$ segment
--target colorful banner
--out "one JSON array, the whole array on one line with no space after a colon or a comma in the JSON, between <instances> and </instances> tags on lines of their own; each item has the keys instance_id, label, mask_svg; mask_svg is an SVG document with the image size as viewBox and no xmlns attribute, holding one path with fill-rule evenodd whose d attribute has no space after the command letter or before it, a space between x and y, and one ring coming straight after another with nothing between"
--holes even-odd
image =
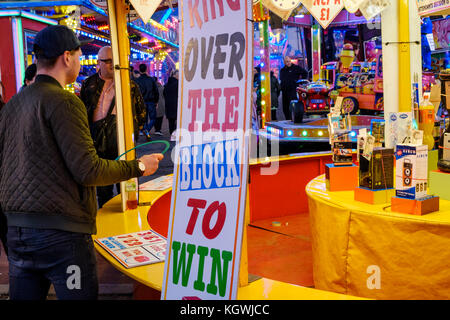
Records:
<instances>
[{"instance_id":1,"label":"colorful banner","mask_svg":"<svg viewBox=\"0 0 450 320\"><path fill-rule=\"evenodd\" d=\"M168 235L168 245L161 299L236 299L237 293L248 174L248 156L252 86L252 34L253 30L251 2L242 0L210 1L191 0L179 2L181 40L177 143L172 157L175 165Z\"/></svg>"},{"instance_id":2,"label":"colorful banner","mask_svg":"<svg viewBox=\"0 0 450 320\"><path fill-rule=\"evenodd\" d=\"M426 16L432 14L450 14L450 0L417 0L418 9L420 17L421 16Z\"/></svg>"}]
</instances>

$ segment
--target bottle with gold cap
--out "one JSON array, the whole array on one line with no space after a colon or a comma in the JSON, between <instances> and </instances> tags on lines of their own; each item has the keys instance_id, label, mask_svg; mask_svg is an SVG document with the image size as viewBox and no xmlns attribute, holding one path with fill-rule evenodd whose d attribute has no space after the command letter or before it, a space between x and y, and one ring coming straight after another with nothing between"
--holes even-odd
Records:
<instances>
[{"instance_id":1,"label":"bottle with gold cap","mask_svg":"<svg viewBox=\"0 0 450 320\"><path fill-rule=\"evenodd\" d=\"M419 130L423 130L423 143L428 146L428 150L432 150L434 146L435 142L434 140L433 133L435 118L434 105L429 101L427 97L419 104Z\"/></svg>"}]
</instances>

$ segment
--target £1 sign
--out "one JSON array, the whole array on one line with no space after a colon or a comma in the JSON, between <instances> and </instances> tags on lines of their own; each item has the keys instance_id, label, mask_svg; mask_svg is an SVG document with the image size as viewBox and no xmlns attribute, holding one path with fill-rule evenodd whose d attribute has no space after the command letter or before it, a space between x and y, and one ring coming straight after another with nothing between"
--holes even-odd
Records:
<instances>
[{"instance_id":1,"label":"\u00a31 sign","mask_svg":"<svg viewBox=\"0 0 450 320\"><path fill-rule=\"evenodd\" d=\"M305 6L311 14L325 30L328 26L341 11L344 7L344 3L343 0L313 0L311 1L305 1L303 2Z\"/></svg>"}]
</instances>

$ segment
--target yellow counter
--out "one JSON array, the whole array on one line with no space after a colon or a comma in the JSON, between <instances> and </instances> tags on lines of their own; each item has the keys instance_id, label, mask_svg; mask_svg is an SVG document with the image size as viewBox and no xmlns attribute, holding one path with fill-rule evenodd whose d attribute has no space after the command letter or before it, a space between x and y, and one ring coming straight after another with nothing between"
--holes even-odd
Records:
<instances>
[{"instance_id":1,"label":"yellow counter","mask_svg":"<svg viewBox=\"0 0 450 320\"><path fill-rule=\"evenodd\" d=\"M379 299L450 299L450 201L440 199L440 211L419 216L390 212L390 203L374 205L354 201L354 191L330 192L326 190L324 174L308 182L306 189L308 199L312 240L314 284L316 288L356 296Z\"/></svg>"},{"instance_id":2,"label":"yellow counter","mask_svg":"<svg viewBox=\"0 0 450 320\"><path fill-rule=\"evenodd\" d=\"M169 207L165 208L161 208L160 202L164 202L163 207L171 204L166 197L171 191L171 189L163 191L140 191L141 203L151 203L151 205L145 206L140 206L135 210L131 210L124 213L120 212L121 205L119 196L112 199L98 212L97 221L97 226L98 232L93 239L147 230L151 229L148 220L147 214L159 214L167 209L166 217L155 218L155 221L168 220L169 212ZM341 300L358 299L358 298L340 294L313 289L294 285L263 278L261 278L238 290L238 299L243 300L254 300L258 299L277 300L285 300L289 299L298 300ZM117 269L133 279L149 288L161 291L163 279L164 267L164 263L160 263L126 269L101 247L95 244L97 251L113 265ZM154 230L164 234L161 230L156 229ZM164 222L159 222L162 227Z\"/></svg>"}]
</instances>

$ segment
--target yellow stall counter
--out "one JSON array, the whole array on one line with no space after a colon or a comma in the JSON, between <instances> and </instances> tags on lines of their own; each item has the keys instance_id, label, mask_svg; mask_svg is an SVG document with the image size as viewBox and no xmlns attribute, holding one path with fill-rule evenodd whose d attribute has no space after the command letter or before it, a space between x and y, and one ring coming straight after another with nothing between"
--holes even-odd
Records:
<instances>
[{"instance_id":1,"label":"yellow stall counter","mask_svg":"<svg viewBox=\"0 0 450 320\"><path fill-rule=\"evenodd\" d=\"M140 206L134 210L130 210L124 213L120 212L121 206L120 196L117 196L108 202L103 208L99 210L97 217L97 234L92 237L94 239L147 230L151 229L148 220L147 214L152 206L156 207L159 201L166 195L171 192L171 188L164 191L140 191L140 202L151 204L146 206ZM260 278L247 286L241 287L238 291L238 300L244 300L339 300L360 299L360 298L298 286L264 278ZM162 288L164 269L164 263L159 263L136 267L127 269L101 247L95 243L96 250L110 263L117 269L131 278L144 285L160 292ZM169 217L169 208L167 208L167 220Z\"/></svg>"},{"instance_id":2,"label":"yellow stall counter","mask_svg":"<svg viewBox=\"0 0 450 320\"><path fill-rule=\"evenodd\" d=\"M314 282L317 289L332 291L339 293L378 299L450 299L450 201L440 199L440 211L421 216L390 212L390 203L372 205L354 200L354 191L330 192L326 190L324 174L310 181L306 188L310 213L311 237L312 241Z\"/></svg>"}]
</instances>

